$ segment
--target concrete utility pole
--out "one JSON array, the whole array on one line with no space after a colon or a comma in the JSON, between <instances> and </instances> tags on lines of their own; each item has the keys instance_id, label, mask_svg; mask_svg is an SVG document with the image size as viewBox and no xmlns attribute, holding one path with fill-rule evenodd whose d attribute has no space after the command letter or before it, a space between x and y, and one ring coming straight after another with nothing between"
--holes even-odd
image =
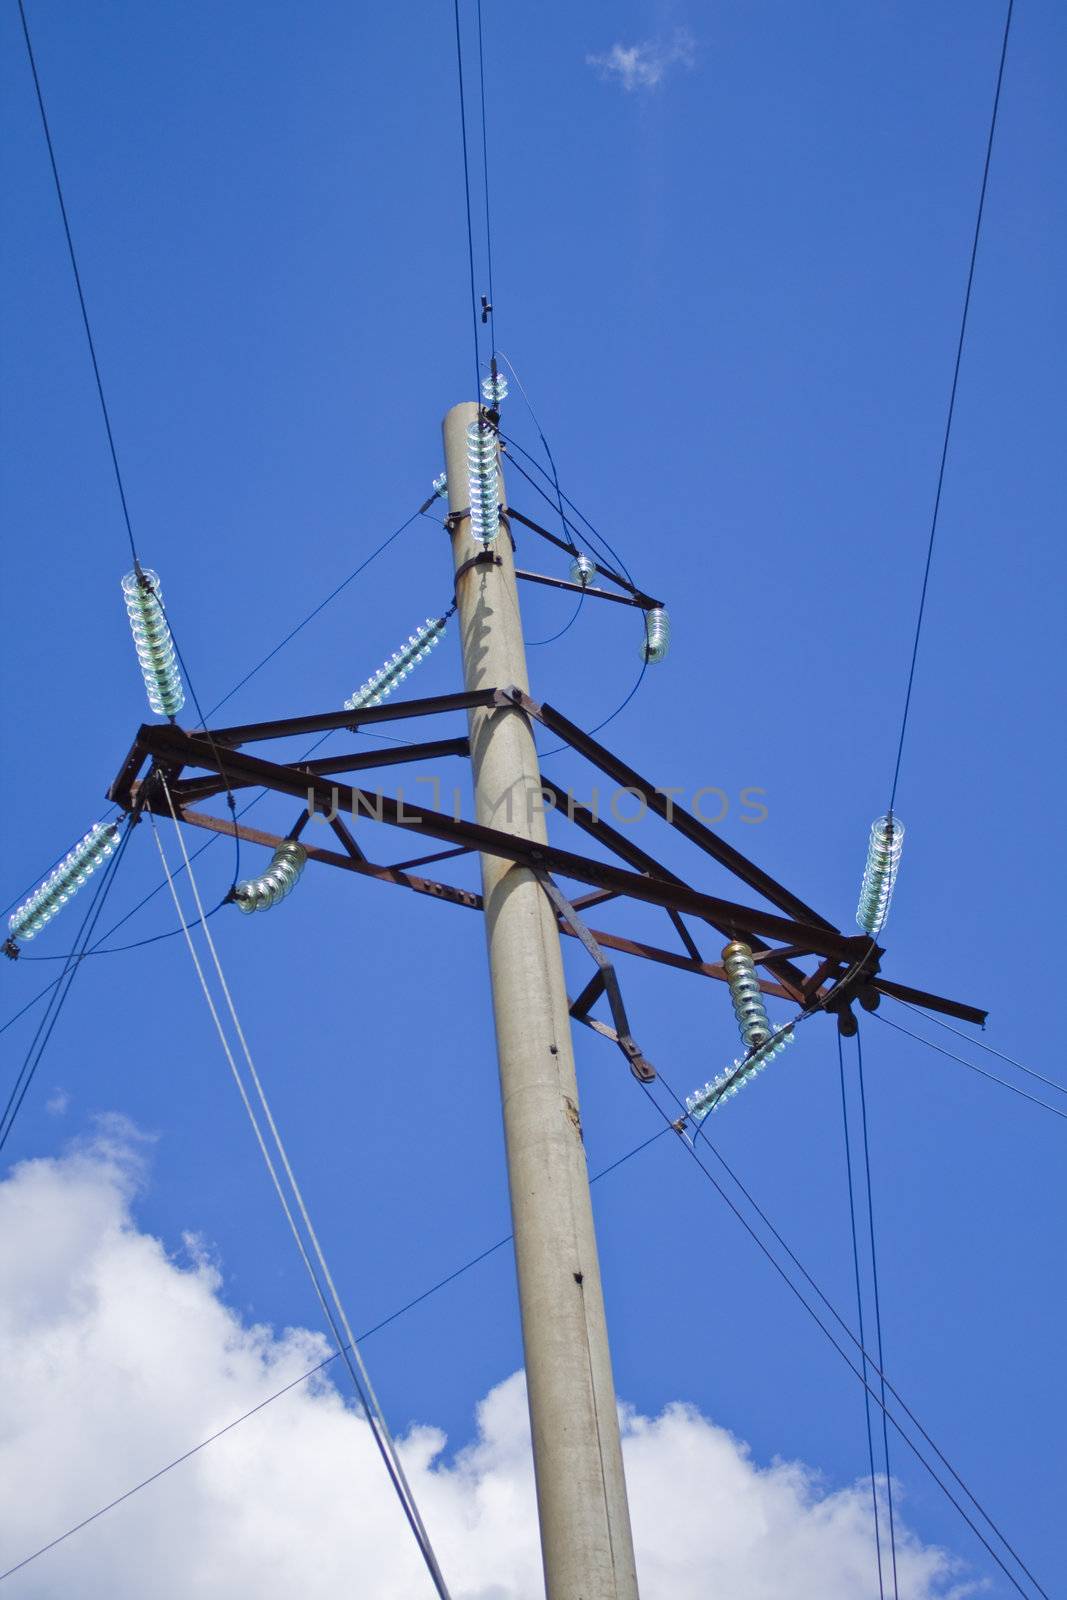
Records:
<instances>
[{"instance_id":1,"label":"concrete utility pole","mask_svg":"<svg viewBox=\"0 0 1067 1600\"><path fill-rule=\"evenodd\" d=\"M637 1600L638 1591L585 1152L581 1130L567 995L555 913L530 869L483 854L481 865L543 1558L548 1600ZM543 844L547 841L532 726L521 708L475 709L468 714L477 821ZM466 688L529 687L511 543L502 526L493 551L501 564L470 566L457 580L457 598ZM469 507L466 429L480 414L476 403L451 408L443 423L450 512L465 513ZM456 571L481 550L466 515L457 515L451 533Z\"/></svg>"}]
</instances>

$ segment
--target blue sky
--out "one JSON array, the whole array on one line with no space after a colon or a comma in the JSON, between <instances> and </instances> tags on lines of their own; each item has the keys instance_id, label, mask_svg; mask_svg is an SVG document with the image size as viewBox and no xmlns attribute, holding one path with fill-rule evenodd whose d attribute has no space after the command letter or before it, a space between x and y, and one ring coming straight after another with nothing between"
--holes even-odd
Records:
<instances>
[{"instance_id":1,"label":"blue sky","mask_svg":"<svg viewBox=\"0 0 1067 1600\"><path fill-rule=\"evenodd\" d=\"M851 924L869 824L888 797L1003 19L1002 5L546 4L531 12L486 5L496 329L547 431L565 488L672 613L675 647L603 737L660 784L765 789L768 820L747 826L734 805L721 832L843 928ZM158 571L201 702L211 704L423 500L440 465L440 415L471 392L472 356L452 9L133 4L32 6L30 16L140 553ZM1015 16L898 808L909 832L883 967L890 976L989 1007L988 1042L1063 1080L1062 1049L1046 1044L1055 1011L1061 698L1062 508L1054 476L1065 231L1050 198L1065 148L1055 104L1067 33L1061 7L1031 0ZM508 1213L482 933L475 916L312 867L286 906L264 918L217 917L222 955L355 1322L371 1324L508 1231ZM1056 1277L1060 1121L873 1021L864 1026L887 1367L898 1386L1047 1586L1062 1569L1062 1289ZM3 269L6 518L5 903L88 826L146 710L118 589L129 558L16 13L0 20L9 244ZM666 1139L595 1189L618 1393L649 1417L681 1398L749 1443L757 1463L797 1457L845 1487L866 1470L861 1391L681 1151ZM111 1111L156 1136L136 1221L171 1248L195 1232L218 1254L225 1302L250 1321L315 1326L312 1306L178 940L86 965L5 1154L46 1158ZM718 1119L721 1148L837 1305L851 1313L852 1287L835 1034L818 1018L784 1059ZM451 594L446 540L422 519L229 704L234 721L333 708ZM366 1352L391 1420L432 1424L463 1445L477 1401L522 1364L511 1261L504 1251L380 1335ZM633 961L619 969L637 1040L682 1093L726 1065L738 1048L725 990ZM591 727L622 701L638 671L639 627L623 607L588 607L559 644L530 650L533 691ZM584 1031L576 1043L591 1167L604 1165L655 1130L654 1115L610 1047ZM1010 1593L940 1492L896 1450L908 1525ZM117 917L159 881L158 857L145 827L129 848L107 910ZM717 869L646 821L634 837L711 892L729 893ZM651 41L662 79L637 84L589 59ZM567 600L533 588L522 595L531 640L562 627ZM3 971L5 1019L55 973L28 960ZM459 687L455 630L416 680L420 694ZM199 872L213 901L228 888L232 851L220 843ZM651 913L603 911L602 926L668 939ZM127 927L131 939L174 925L161 895ZM533 451L538 437L514 391L503 424ZM71 918L54 923L26 955L65 952ZM27 1016L3 1040L12 1077L33 1031ZM583 794L590 775L564 757L545 768ZM524 539L523 560L559 573L564 559ZM511 500L536 518L548 510L512 473ZM261 826L290 825L292 806L263 803ZM566 950L573 990L586 981L580 950Z\"/></svg>"}]
</instances>

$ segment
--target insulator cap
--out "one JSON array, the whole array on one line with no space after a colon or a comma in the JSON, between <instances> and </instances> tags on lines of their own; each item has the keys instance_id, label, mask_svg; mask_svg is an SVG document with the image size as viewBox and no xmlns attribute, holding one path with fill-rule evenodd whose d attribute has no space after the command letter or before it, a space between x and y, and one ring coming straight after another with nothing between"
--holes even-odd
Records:
<instances>
[{"instance_id":1,"label":"insulator cap","mask_svg":"<svg viewBox=\"0 0 1067 1600\"><path fill-rule=\"evenodd\" d=\"M584 554L578 554L570 566L570 577L572 582L580 584L584 587L597 575L597 567L590 557Z\"/></svg>"},{"instance_id":2,"label":"insulator cap","mask_svg":"<svg viewBox=\"0 0 1067 1600\"><path fill-rule=\"evenodd\" d=\"M447 474L444 471L432 480L432 487L436 496L441 497L446 496L448 491L447 480Z\"/></svg>"},{"instance_id":3,"label":"insulator cap","mask_svg":"<svg viewBox=\"0 0 1067 1600\"><path fill-rule=\"evenodd\" d=\"M365 684L343 703L346 710L359 710L380 703L427 657L446 632L446 619L440 618L426 620L397 652L377 670Z\"/></svg>"},{"instance_id":4,"label":"insulator cap","mask_svg":"<svg viewBox=\"0 0 1067 1600\"><path fill-rule=\"evenodd\" d=\"M487 406L494 410L498 410L501 404L508 394L508 383L504 374L497 372L483 379L481 387L484 400Z\"/></svg>"},{"instance_id":5,"label":"insulator cap","mask_svg":"<svg viewBox=\"0 0 1067 1600\"><path fill-rule=\"evenodd\" d=\"M722 958L743 1043L750 1048L758 1047L772 1034L750 947L742 941L732 941L723 949Z\"/></svg>"},{"instance_id":6,"label":"insulator cap","mask_svg":"<svg viewBox=\"0 0 1067 1600\"><path fill-rule=\"evenodd\" d=\"M487 548L495 541L499 526L499 485L497 461L498 437L495 429L483 417L469 423L466 433L470 506L469 513L472 536Z\"/></svg>"},{"instance_id":7,"label":"insulator cap","mask_svg":"<svg viewBox=\"0 0 1067 1600\"><path fill-rule=\"evenodd\" d=\"M121 583L136 649L151 709L157 714L174 717L186 702L173 639L163 608L161 585L157 574L149 569L136 569L124 576Z\"/></svg>"},{"instance_id":8,"label":"insulator cap","mask_svg":"<svg viewBox=\"0 0 1067 1600\"><path fill-rule=\"evenodd\" d=\"M259 877L244 880L236 885L233 892L234 901L242 912L249 913L271 909L291 892L303 871L307 858L306 849L295 840L285 840L276 848L267 871Z\"/></svg>"},{"instance_id":9,"label":"insulator cap","mask_svg":"<svg viewBox=\"0 0 1067 1600\"><path fill-rule=\"evenodd\" d=\"M859 927L874 937L881 931L887 920L902 851L904 826L895 815L886 815L879 818L872 824L868 844L868 852L855 919Z\"/></svg>"},{"instance_id":10,"label":"insulator cap","mask_svg":"<svg viewBox=\"0 0 1067 1600\"><path fill-rule=\"evenodd\" d=\"M644 637L641 647L642 658L649 664L661 663L669 652L671 633L669 618L665 607L653 607L644 613Z\"/></svg>"},{"instance_id":11,"label":"insulator cap","mask_svg":"<svg viewBox=\"0 0 1067 1600\"><path fill-rule=\"evenodd\" d=\"M787 1024L774 1030L763 1044L743 1058L734 1060L732 1067L686 1098L686 1110L695 1122L700 1122L711 1112L715 1112L723 1101L732 1097L759 1073L795 1039L794 1025Z\"/></svg>"}]
</instances>

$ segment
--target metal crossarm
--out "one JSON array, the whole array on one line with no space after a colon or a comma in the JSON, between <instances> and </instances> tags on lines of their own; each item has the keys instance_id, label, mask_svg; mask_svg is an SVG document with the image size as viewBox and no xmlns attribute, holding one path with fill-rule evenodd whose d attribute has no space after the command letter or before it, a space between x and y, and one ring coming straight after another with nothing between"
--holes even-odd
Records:
<instances>
[{"instance_id":1,"label":"metal crossarm","mask_svg":"<svg viewBox=\"0 0 1067 1600\"><path fill-rule=\"evenodd\" d=\"M525 865L543 880L550 875L588 886L589 892L565 903L575 920L555 905L561 931L582 940L580 909L608 901L639 901L665 910L686 950L684 955L613 933L595 931L597 945L726 982L722 964L705 961L682 917L695 916L727 938L750 944L762 991L813 1009L833 1010L842 1032L854 1031L853 1002L873 1010L882 994L907 998L926 1008L967 1021L983 1022L985 1011L882 978L882 949L870 936L844 933L647 780L551 706L540 704L515 687L392 702L356 712L345 710L189 733L171 724L145 724L141 729L108 795L123 808L161 809L151 781L156 768L163 770L180 818L192 825L276 846L277 837L193 809L191 805L228 789L261 787L299 799L310 813L321 812L345 848L342 854L304 843L309 859L355 871L468 908L479 908L480 897L468 890L413 875L404 868L475 852ZM416 717L497 709L534 718L619 784L641 796L650 811L777 909L741 904L695 888L545 777L542 786L559 814L613 854L609 863L580 854L332 779L373 768L469 752L467 737L441 738L378 752L359 751L291 763L269 761L242 748L246 745ZM341 813L361 827L365 818L442 843L444 850L410 856L397 867L372 863ZM805 957L818 958L811 974L796 964Z\"/></svg>"}]
</instances>

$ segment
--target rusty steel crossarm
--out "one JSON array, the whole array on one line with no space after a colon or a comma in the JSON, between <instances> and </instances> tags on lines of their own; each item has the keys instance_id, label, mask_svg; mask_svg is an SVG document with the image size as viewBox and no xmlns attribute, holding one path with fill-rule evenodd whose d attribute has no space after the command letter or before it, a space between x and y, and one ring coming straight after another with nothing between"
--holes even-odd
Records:
<instances>
[{"instance_id":1,"label":"rusty steel crossarm","mask_svg":"<svg viewBox=\"0 0 1067 1600\"><path fill-rule=\"evenodd\" d=\"M706 917L736 938L762 934L789 942L803 942L816 952L856 960L868 942L844 936L831 928L815 927L705 894L682 883L668 882L579 856L552 846L540 846L506 832L450 816L342 784L332 784L297 767L274 764L229 747L225 750L225 771L257 785L308 800L328 814L335 806L356 816L360 810L391 826L407 827L448 843L468 845L479 852L518 862L534 871L545 870L598 887L611 888L628 897ZM189 734L168 724L142 729L142 740L148 753L166 767L191 765L218 773L222 759L214 739Z\"/></svg>"},{"instance_id":2,"label":"rusty steel crossarm","mask_svg":"<svg viewBox=\"0 0 1067 1600\"><path fill-rule=\"evenodd\" d=\"M302 844L310 860L349 871L470 909L482 910L482 899L479 894L448 884L405 872L308 843L302 838ZM181 822L231 838L236 830L230 820L186 808L176 808ZM283 836L238 823L236 831L241 840L275 850L283 841Z\"/></svg>"},{"instance_id":3,"label":"rusty steel crossarm","mask_svg":"<svg viewBox=\"0 0 1067 1600\"><path fill-rule=\"evenodd\" d=\"M369 752L363 751L298 762L301 768L320 776L345 773L391 766L455 755L469 755L469 741L465 736L451 739L432 741ZM230 789L246 787L235 779L228 784L218 777L172 781L169 786L173 797L186 803L198 802Z\"/></svg>"},{"instance_id":4,"label":"rusty steel crossarm","mask_svg":"<svg viewBox=\"0 0 1067 1600\"><path fill-rule=\"evenodd\" d=\"M408 867L423 864L423 860L387 865L355 862L354 858L329 850L305 844L309 860L356 871L377 881L405 888L470 909L482 909L481 896L444 883L415 876L407 871ZM717 963L699 963L677 953L599 929L590 929L591 934L602 947L725 983L727 979L724 967ZM236 825L228 818L221 818L187 808L176 807L181 820L192 826L232 838L235 831L243 841L274 850L283 842L283 836L240 823ZM789 992L779 985L759 979L760 988L765 993L780 999L791 999ZM424 858L425 862L468 853L467 847ZM565 922L559 921L560 932L571 938L579 937Z\"/></svg>"},{"instance_id":5,"label":"rusty steel crossarm","mask_svg":"<svg viewBox=\"0 0 1067 1600\"><path fill-rule=\"evenodd\" d=\"M988 1011L946 999L921 990L885 979L878 975L872 981L872 986L878 993L951 1016L957 1019L984 1026L988 1016Z\"/></svg>"},{"instance_id":6,"label":"rusty steel crossarm","mask_svg":"<svg viewBox=\"0 0 1067 1600\"><path fill-rule=\"evenodd\" d=\"M537 703L516 688L505 691L513 701L624 788L632 790L643 798L649 809L774 905L799 921L828 928L833 925L716 834L705 824L681 808L670 803L670 798L550 705Z\"/></svg>"},{"instance_id":7,"label":"rusty steel crossarm","mask_svg":"<svg viewBox=\"0 0 1067 1600\"><path fill-rule=\"evenodd\" d=\"M380 705L354 710L341 710L307 716L246 724L212 731L212 736L218 744L230 747L293 736L321 733L344 728L352 731L382 722L447 713L492 705L497 702L498 691L491 689L473 691L411 700L389 700Z\"/></svg>"},{"instance_id":8,"label":"rusty steel crossarm","mask_svg":"<svg viewBox=\"0 0 1067 1600\"><path fill-rule=\"evenodd\" d=\"M557 812L562 808L569 820L638 870L667 882L682 883L681 879L585 806L576 802L552 780L541 774L542 788L553 797ZM773 951L763 957L763 962L787 989L789 998L802 1005L806 1002L806 976L801 969ZM734 936L710 918L705 918L726 939ZM688 941L683 930L679 930L688 947Z\"/></svg>"}]
</instances>

